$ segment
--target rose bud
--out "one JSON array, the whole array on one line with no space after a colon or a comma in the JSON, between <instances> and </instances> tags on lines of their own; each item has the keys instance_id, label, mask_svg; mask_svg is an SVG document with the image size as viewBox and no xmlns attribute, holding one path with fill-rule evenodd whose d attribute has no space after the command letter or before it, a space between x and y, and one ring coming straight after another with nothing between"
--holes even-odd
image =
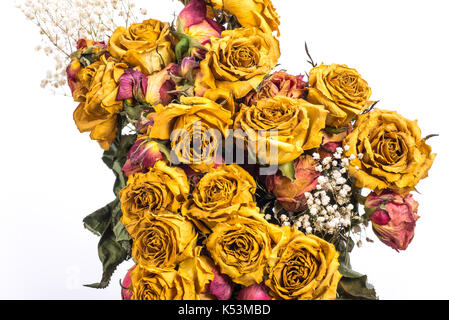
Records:
<instances>
[{"instance_id":1,"label":"rose bud","mask_svg":"<svg viewBox=\"0 0 449 320\"><path fill-rule=\"evenodd\" d=\"M165 105L169 104L176 94L171 91L176 90L176 84L173 78L179 77L179 65L172 63L162 70L153 74L148 77L148 84L146 92L145 101L151 105L161 103Z\"/></svg>"},{"instance_id":2,"label":"rose bud","mask_svg":"<svg viewBox=\"0 0 449 320\"><path fill-rule=\"evenodd\" d=\"M254 284L252 285L244 288L239 291L237 298L237 300L272 300L272 299L267 293L267 288L262 284Z\"/></svg>"},{"instance_id":3,"label":"rose bud","mask_svg":"<svg viewBox=\"0 0 449 320\"><path fill-rule=\"evenodd\" d=\"M307 84L303 79L305 77L302 75L294 76L284 72L276 72L265 80L258 91L251 91L245 99L247 105L251 106L256 104L258 100L264 99L271 98L275 96L283 96L296 99L304 98L306 90Z\"/></svg>"},{"instance_id":4,"label":"rose bud","mask_svg":"<svg viewBox=\"0 0 449 320\"><path fill-rule=\"evenodd\" d=\"M297 212L307 208L305 193L314 190L317 184L320 173L315 170L315 167L319 164L309 155L302 155L294 161L295 180L293 180L280 174L271 175L266 177L266 188L273 193L284 209L288 211Z\"/></svg>"},{"instance_id":5,"label":"rose bud","mask_svg":"<svg viewBox=\"0 0 449 320\"><path fill-rule=\"evenodd\" d=\"M116 100L124 100L133 98L139 101L144 101L144 96L145 98L148 82L147 77L141 72L139 70L127 69L119 79L119 88Z\"/></svg>"},{"instance_id":6,"label":"rose bud","mask_svg":"<svg viewBox=\"0 0 449 320\"><path fill-rule=\"evenodd\" d=\"M203 45L207 43L211 37L220 37L224 27L220 25L213 20L207 17L207 8L205 0L191 0L187 5L180 13L178 17L178 30L182 30L188 35Z\"/></svg>"},{"instance_id":7,"label":"rose bud","mask_svg":"<svg viewBox=\"0 0 449 320\"><path fill-rule=\"evenodd\" d=\"M233 290L233 283L230 277L219 272L218 269L214 268L213 271L214 275L214 279L209 283L209 293L215 297L219 300L228 300L231 298Z\"/></svg>"},{"instance_id":8,"label":"rose bud","mask_svg":"<svg viewBox=\"0 0 449 320\"><path fill-rule=\"evenodd\" d=\"M365 200L365 211L369 216L375 233L382 242L391 247L397 251L406 249L414 236L414 230L419 217L417 214L418 204L413 198L411 194L408 194L403 197L389 190L383 190L379 195L372 191Z\"/></svg>"},{"instance_id":9,"label":"rose bud","mask_svg":"<svg viewBox=\"0 0 449 320\"><path fill-rule=\"evenodd\" d=\"M135 265L129 269L124 279L123 278L123 282L120 283L121 287L121 294L122 300L131 300L132 294L133 294L130 289L131 281L131 272L135 269L136 265Z\"/></svg>"},{"instance_id":10,"label":"rose bud","mask_svg":"<svg viewBox=\"0 0 449 320\"><path fill-rule=\"evenodd\" d=\"M198 71L200 66L199 62L196 61L195 58L191 57L185 57L182 61L180 69L180 76L181 76L186 79L191 83L195 83L195 75L196 71Z\"/></svg>"},{"instance_id":11,"label":"rose bud","mask_svg":"<svg viewBox=\"0 0 449 320\"><path fill-rule=\"evenodd\" d=\"M123 166L122 170L127 177L132 174L139 172L145 173L148 172L148 169L154 166L157 161L163 159L163 156L159 149L158 143L144 136L139 138L131 148L127 155L127 160Z\"/></svg>"}]
</instances>

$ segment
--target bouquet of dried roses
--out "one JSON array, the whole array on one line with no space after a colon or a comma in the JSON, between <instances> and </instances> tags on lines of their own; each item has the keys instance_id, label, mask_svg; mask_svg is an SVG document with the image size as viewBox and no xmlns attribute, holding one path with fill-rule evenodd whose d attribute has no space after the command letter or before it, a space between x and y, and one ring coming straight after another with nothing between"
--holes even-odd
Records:
<instances>
[{"instance_id":1,"label":"bouquet of dried roses","mask_svg":"<svg viewBox=\"0 0 449 320\"><path fill-rule=\"evenodd\" d=\"M169 299L257 299L377 299L376 293L364 275L352 270L349 255L355 244L353 238L371 224L380 241L397 250L405 250L413 238L418 206L411 193L420 180L426 177L435 157L415 121L410 121L394 111L377 109L368 84L356 70L342 64L318 65L310 58L312 68L307 75L292 75L283 70L275 71L279 55L279 18L270 0L183 0L185 6L172 24L152 19L135 22L125 27L102 28L111 32L110 38L78 38L65 73L73 98L79 104L74 113L74 120L80 132L87 132L104 150L103 160L116 176L114 188L115 200L83 219L87 229L101 236L97 250L104 269L101 281L88 286L106 288L116 267L131 257L135 263L122 282L122 299ZM129 11L121 17L132 17Z\"/></svg>"}]
</instances>

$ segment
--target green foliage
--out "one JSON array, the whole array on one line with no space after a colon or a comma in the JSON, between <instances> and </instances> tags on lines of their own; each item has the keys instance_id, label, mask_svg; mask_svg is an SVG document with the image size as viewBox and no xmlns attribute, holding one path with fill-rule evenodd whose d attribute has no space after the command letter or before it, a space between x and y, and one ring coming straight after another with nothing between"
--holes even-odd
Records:
<instances>
[{"instance_id":1,"label":"green foliage","mask_svg":"<svg viewBox=\"0 0 449 320\"><path fill-rule=\"evenodd\" d=\"M285 164L283 164L279 166L279 170L281 171L282 175L288 178L292 181L293 181L297 178L295 178L295 173L294 162L292 161Z\"/></svg>"},{"instance_id":2,"label":"green foliage","mask_svg":"<svg viewBox=\"0 0 449 320\"><path fill-rule=\"evenodd\" d=\"M126 160L126 156L129 150L136 140L137 135L124 135L118 134L117 138L108 150L104 152L102 159L107 166L111 169L116 177L113 189L116 199L102 208L85 217L83 221L85 227L95 234L101 237L98 246L98 250L99 258L103 266L103 272L100 282L87 285L86 286L94 288L103 288L107 287L110 281L111 277L118 265L131 256L132 241L125 227L120 221L122 215L119 197L119 192L126 184L126 178L121 170Z\"/></svg>"}]
</instances>

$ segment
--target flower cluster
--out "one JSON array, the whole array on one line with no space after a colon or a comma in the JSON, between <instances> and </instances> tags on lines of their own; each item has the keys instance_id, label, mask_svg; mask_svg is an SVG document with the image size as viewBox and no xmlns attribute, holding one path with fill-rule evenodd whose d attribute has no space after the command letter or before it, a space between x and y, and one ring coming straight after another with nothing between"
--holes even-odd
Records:
<instances>
[{"instance_id":1,"label":"flower cluster","mask_svg":"<svg viewBox=\"0 0 449 320\"><path fill-rule=\"evenodd\" d=\"M348 256L354 244L351 236L370 223L381 241L397 250L404 250L413 238L418 205L410 193L421 179L426 177L435 157L416 123L390 111L375 109L369 85L356 70L340 64L313 66L307 77L275 70L279 57L279 18L270 0L183 0L185 6L173 23L150 19L129 23L133 18L131 4L118 1L110 3L125 20L122 26L116 26L117 20L109 19L108 2L92 1L87 4L106 11L94 11L69 27L71 33L61 33L77 39L66 70L68 83L74 100L79 103L74 113L74 120L80 132L87 132L104 150L103 160L116 176L114 201L84 219L85 227L102 236L98 250L105 269L100 283L90 285L99 289L108 285L112 272L119 263L132 257L135 264L124 278L122 299L261 299L308 300L359 297L354 287L364 288L364 297L377 298L361 275L351 270ZM82 34L84 18L90 23L92 33ZM366 198L361 195L362 188L372 191ZM59 4L54 14L68 9ZM365 214L358 212L361 205L365 205Z\"/></svg>"}]
</instances>

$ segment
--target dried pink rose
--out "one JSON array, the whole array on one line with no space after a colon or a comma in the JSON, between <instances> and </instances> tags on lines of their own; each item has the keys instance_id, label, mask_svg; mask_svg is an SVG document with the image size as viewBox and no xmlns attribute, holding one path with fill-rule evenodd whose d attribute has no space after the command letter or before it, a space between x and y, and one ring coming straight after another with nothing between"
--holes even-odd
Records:
<instances>
[{"instance_id":1,"label":"dried pink rose","mask_svg":"<svg viewBox=\"0 0 449 320\"><path fill-rule=\"evenodd\" d=\"M296 212L301 211L307 207L305 193L310 192L315 189L317 184L320 173L315 170L315 167L319 164L309 155L302 155L294 161L295 177L293 181L289 178L282 175L280 173L266 177L266 186L269 191L273 192L277 199L284 208L289 211Z\"/></svg>"},{"instance_id":2,"label":"dried pink rose","mask_svg":"<svg viewBox=\"0 0 449 320\"><path fill-rule=\"evenodd\" d=\"M145 173L159 160L163 159L163 155L160 151L158 143L144 136L145 137L138 138L134 145L131 148L127 156L127 160L124 165L122 169L126 176L139 172Z\"/></svg>"},{"instance_id":3,"label":"dried pink rose","mask_svg":"<svg viewBox=\"0 0 449 320\"><path fill-rule=\"evenodd\" d=\"M412 194L408 194L403 197L389 190L385 190L378 194L374 192L369 194L365 201L365 210L370 217L374 232L382 242L391 247L397 251L406 249L414 237L414 233L416 222L419 218L417 214L418 208L418 203L413 198Z\"/></svg>"},{"instance_id":4,"label":"dried pink rose","mask_svg":"<svg viewBox=\"0 0 449 320\"><path fill-rule=\"evenodd\" d=\"M129 99L133 98L139 101L144 101L144 96L145 98L148 82L147 77L141 72L139 70L127 69L119 79L119 88L118 93L116 99L121 100Z\"/></svg>"}]
</instances>

